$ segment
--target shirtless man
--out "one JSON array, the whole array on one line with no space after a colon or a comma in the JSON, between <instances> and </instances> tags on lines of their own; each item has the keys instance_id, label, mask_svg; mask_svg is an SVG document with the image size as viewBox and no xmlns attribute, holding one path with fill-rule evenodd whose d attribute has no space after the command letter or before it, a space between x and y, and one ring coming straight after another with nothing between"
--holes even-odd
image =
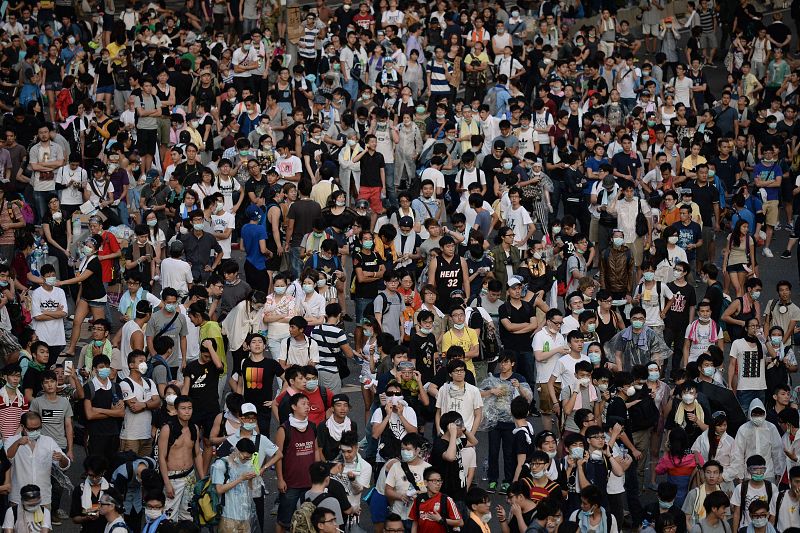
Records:
<instances>
[{"instance_id":1,"label":"shirtless man","mask_svg":"<svg viewBox=\"0 0 800 533\"><path fill-rule=\"evenodd\" d=\"M174 406L177 411L176 420L162 426L158 440L159 452L159 468L162 475L166 497L165 512L171 521L189 520L193 519L188 509L192 496L194 483L205 476L200 445L200 433L197 426L190 426L189 422L192 416L193 408L190 397L182 395L175 400Z\"/></svg>"}]
</instances>

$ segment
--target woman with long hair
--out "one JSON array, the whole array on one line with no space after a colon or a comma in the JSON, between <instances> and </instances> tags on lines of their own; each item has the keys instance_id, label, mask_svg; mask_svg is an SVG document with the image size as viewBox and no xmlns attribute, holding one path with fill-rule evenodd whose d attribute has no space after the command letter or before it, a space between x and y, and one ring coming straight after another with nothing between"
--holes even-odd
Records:
<instances>
[{"instance_id":1,"label":"woman with long hair","mask_svg":"<svg viewBox=\"0 0 800 533\"><path fill-rule=\"evenodd\" d=\"M676 427L669 433L667 451L656 466L656 475L667 474L667 480L677 486L677 494L673 504L681 509L687 493L690 480L695 468L703 465L704 461L702 456L693 452L689 448L687 434L682 427Z\"/></svg>"},{"instance_id":2,"label":"woman with long hair","mask_svg":"<svg viewBox=\"0 0 800 533\"><path fill-rule=\"evenodd\" d=\"M281 206L285 197L284 189L277 184L265 189L262 195L265 199L265 221L267 238L266 243L267 249L271 252L271 256L266 260L266 267L269 277L272 278L275 272L279 271L285 244L284 215Z\"/></svg>"},{"instance_id":3,"label":"woman with long hair","mask_svg":"<svg viewBox=\"0 0 800 533\"><path fill-rule=\"evenodd\" d=\"M702 457L704 461L715 460L723 466L721 487L726 493L730 494L734 488L734 479L741 476L733 467L734 458L739 456L738 446L732 436L727 433L728 423L727 414L723 411L716 411L711 416L711 422L706 430L692 444L692 451Z\"/></svg>"},{"instance_id":4,"label":"woman with long hair","mask_svg":"<svg viewBox=\"0 0 800 533\"><path fill-rule=\"evenodd\" d=\"M288 287L292 283L287 273L279 272L272 277L272 293L268 295L264 308L262 320L267 326L267 343L271 357L277 359L281 349L281 345L289 336L289 321L291 317L297 314L297 301L294 294L289 294Z\"/></svg>"},{"instance_id":5,"label":"woman with long hair","mask_svg":"<svg viewBox=\"0 0 800 533\"><path fill-rule=\"evenodd\" d=\"M361 364L361 370L359 380L361 384L362 394L364 401L365 414L364 412L365 424L369 419L371 406L373 402L377 384L377 373L376 369L379 362L380 354L380 334L382 333L380 325L375 317L368 317L363 319L361 323L362 333L358 340L354 354Z\"/></svg>"},{"instance_id":6,"label":"woman with long hair","mask_svg":"<svg viewBox=\"0 0 800 533\"><path fill-rule=\"evenodd\" d=\"M747 278L756 272L755 253L755 242L749 232L749 223L745 220L740 218L736 223L733 230L727 240L727 245L723 251L723 266L728 275L737 298L744 295L744 285Z\"/></svg>"}]
</instances>

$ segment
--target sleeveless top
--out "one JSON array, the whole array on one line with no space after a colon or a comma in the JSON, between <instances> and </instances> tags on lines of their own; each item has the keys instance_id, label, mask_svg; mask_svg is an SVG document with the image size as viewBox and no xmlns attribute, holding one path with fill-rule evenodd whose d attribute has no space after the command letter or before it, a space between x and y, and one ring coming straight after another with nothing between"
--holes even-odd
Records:
<instances>
[{"instance_id":1,"label":"sleeveless top","mask_svg":"<svg viewBox=\"0 0 800 533\"><path fill-rule=\"evenodd\" d=\"M745 323L756 316L755 305L752 305L750 309L746 314L741 311L744 307L744 297L738 297L733 301L738 301L740 309L732 318L744 321ZM744 337L745 333L745 328L739 325L727 324L727 330L731 339L733 340Z\"/></svg>"},{"instance_id":2,"label":"sleeveless top","mask_svg":"<svg viewBox=\"0 0 800 533\"><path fill-rule=\"evenodd\" d=\"M597 317L597 326L595 331L599 338L601 343L604 344L610 340L617 332L617 328L614 324L613 314L609 314L609 323L604 323L598 312Z\"/></svg>"},{"instance_id":3,"label":"sleeveless top","mask_svg":"<svg viewBox=\"0 0 800 533\"><path fill-rule=\"evenodd\" d=\"M437 294L437 303L442 309L449 310L451 298L451 294L456 290L464 290L463 283L463 274L460 261L460 256L456 255L449 262L441 256L437 257L437 266L435 283Z\"/></svg>"},{"instance_id":4,"label":"sleeveless top","mask_svg":"<svg viewBox=\"0 0 800 533\"><path fill-rule=\"evenodd\" d=\"M284 444L283 476L288 488L306 488L312 486L309 471L311 465L315 462L314 449L314 444L316 440L316 432L309 426L303 433L292 427L288 422L283 425L288 442Z\"/></svg>"}]
</instances>

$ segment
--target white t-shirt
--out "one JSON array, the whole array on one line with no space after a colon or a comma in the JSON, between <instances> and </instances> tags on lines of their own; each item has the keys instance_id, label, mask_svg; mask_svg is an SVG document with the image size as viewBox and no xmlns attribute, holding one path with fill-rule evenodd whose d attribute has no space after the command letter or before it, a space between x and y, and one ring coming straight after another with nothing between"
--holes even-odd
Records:
<instances>
[{"instance_id":1,"label":"white t-shirt","mask_svg":"<svg viewBox=\"0 0 800 533\"><path fill-rule=\"evenodd\" d=\"M183 291L188 292L188 284L193 283L193 277L191 271L191 267L186 261L169 257L163 260L161 264L161 281L163 287L170 287L179 292Z\"/></svg>"},{"instance_id":2,"label":"white t-shirt","mask_svg":"<svg viewBox=\"0 0 800 533\"><path fill-rule=\"evenodd\" d=\"M122 429L120 434L120 438L126 440L142 440L151 438L151 433L152 411L148 409L135 413L126 406ZM158 396L158 390L156 384L151 380L143 377L141 385L129 377L124 379L120 383L120 388L123 400L134 400L145 403L151 400L153 397Z\"/></svg>"},{"instance_id":3,"label":"white t-shirt","mask_svg":"<svg viewBox=\"0 0 800 533\"><path fill-rule=\"evenodd\" d=\"M757 347L751 347L744 337L736 340L731 344L730 357L737 360L738 377L737 384L737 390L759 390L763 391L766 387L765 368L765 358L767 354L767 348L762 345L762 352L763 356L759 360Z\"/></svg>"},{"instance_id":4,"label":"white t-shirt","mask_svg":"<svg viewBox=\"0 0 800 533\"><path fill-rule=\"evenodd\" d=\"M59 191L60 204L74 206L83 204L83 190L87 185L88 181L87 172L83 168L79 167L73 172L69 165L64 165L57 170L55 174L56 183L67 187ZM72 182L76 182L81 184L80 189L68 185Z\"/></svg>"},{"instance_id":5,"label":"white t-shirt","mask_svg":"<svg viewBox=\"0 0 800 533\"><path fill-rule=\"evenodd\" d=\"M234 206L233 198L234 192L241 192L242 187L236 179L232 178L228 181L223 181L220 176L218 187L223 196L225 208L226 212L231 212Z\"/></svg>"},{"instance_id":6,"label":"white t-shirt","mask_svg":"<svg viewBox=\"0 0 800 533\"><path fill-rule=\"evenodd\" d=\"M640 283L635 289L634 296L642 294L640 305L646 310L646 319L645 324L650 327L664 326L664 322L660 315L661 312L665 307L666 302L674 296L666 283L656 281L652 288L649 289L644 286L644 282Z\"/></svg>"},{"instance_id":7,"label":"white t-shirt","mask_svg":"<svg viewBox=\"0 0 800 533\"><path fill-rule=\"evenodd\" d=\"M468 190L470 185L474 183L478 183L483 186L487 185L485 173L476 167L471 170L461 169L456 173L456 186L463 189L461 196L461 201L468 201Z\"/></svg>"},{"instance_id":8,"label":"white t-shirt","mask_svg":"<svg viewBox=\"0 0 800 533\"><path fill-rule=\"evenodd\" d=\"M10 506L6 511L2 525L2 530L10 529L16 531L14 515L14 511ZM18 518L22 518L29 529L31 528L34 520L34 513L26 511L19 505L17 513ZM51 513L49 509L42 506L43 520L41 527L52 531ZM24 513L22 517L18 516L20 512Z\"/></svg>"},{"instance_id":9,"label":"white t-shirt","mask_svg":"<svg viewBox=\"0 0 800 533\"><path fill-rule=\"evenodd\" d=\"M730 501L732 506L740 507L741 515L740 528L749 526L751 522L748 509L750 504L757 499L767 502L767 497L766 484L769 481L765 481L759 489L749 485L747 492L746 501L742 506L741 493L744 485L740 484L734 488ZM769 514L774 516L775 512L778 492L778 488L772 483L772 496L769 502ZM785 501L782 505L786 505Z\"/></svg>"},{"instance_id":10,"label":"white t-shirt","mask_svg":"<svg viewBox=\"0 0 800 533\"><path fill-rule=\"evenodd\" d=\"M552 336L547 329L543 328L536 333L533 338L532 345L533 351L548 352L562 346L567 346L566 338L559 332ZM548 359L544 361L536 361L536 369L537 383L547 383L555 368L559 358L558 354L554 354Z\"/></svg>"},{"instance_id":11,"label":"white t-shirt","mask_svg":"<svg viewBox=\"0 0 800 533\"><path fill-rule=\"evenodd\" d=\"M212 214L211 219L211 227L214 233L222 233L226 228L235 228L235 216L231 213L226 211L221 214ZM227 239L219 240L217 241L222 249L223 255L223 259L230 259L231 255L231 235Z\"/></svg>"},{"instance_id":12,"label":"white t-shirt","mask_svg":"<svg viewBox=\"0 0 800 533\"><path fill-rule=\"evenodd\" d=\"M317 342L305 335L304 339L301 343L290 337L281 342L281 347L280 354L277 359L280 361L287 361L290 366L294 364L302 366L310 364L310 362L319 363L319 351Z\"/></svg>"},{"instance_id":13,"label":"white t-shirt","mask_svg":"<svg viewBox=\"0 0 800 533\"><path fill-rule=\"evenodd\" d=\"M100 183L93 179L88 181L88 189L90 193L89 201L96 205L98 205L101 201L105 201L109 198L112 197L115 190L113 184L108 180L106 190L106 182ZM105 198L100 198L99 194L105 194Z\"/></svg>"},{"instance_id":14,"label":"white t-shirt","mask_svg":"<svg viewBox=\"0 0 800 533\"><path fill-rule=\"evenodd\" d=\"M428 179L432 181L434 185L434 191L446 188L445 187L445 182L443 173L441 171L431 167L429 167L422 172L421 179L421 183Z\"/></svg>"},{"instance_id":15,"label":"white t-shirt","mask_svg":"<svg viewBox=\"0 0 800 533\"><path fill-rule=\"evenodd\" d=\"M275 165L279 175L278 183L282 185L286 182L288 177L294 178L297 174L302 173L302 163L299 157L292 155L286 158L279 157L276 161ZM287 180L293 182L295 180Z\"/></svg>"},{"instance_id":16,"label":"white t-shirt","mask_svg":"<svg viewBox=\"0 0 800 533\"><path fill-rule=\"evenodd\" d=\"M466 428L472 430L478 430L472 427L475 421L474 410L483 407L483 401L478 388L468 383L464 382L464 389L460 389L453 385L451 381L440 387L437 397L436 406L442 414L451 411L456 411L461 414Z\"/></svg>"},{"instance_id":17,"label":"white t-shirt","mask_svg":"<svg viewBox=\"0 0 800 533\"><path fill-rule=\"evenodd\" d=\"M386 477L386 484L392 487L398 494L407 495L410 484L401 463L396 461L391 467ZM415 479L416 486L418 491L425 490L425 485L423 475L424 470L432 465L424 461L420 461L418 465L407 464ZM396 500L391 507L391 511L400 515L403 520L407 520L410 509L413 501L406 505L400 500ZM380 415L378 423L383 419ZM375 414L380 414L378 409ZM373 415L373 422L375 417Z\"/></svg>"},{"instance_id":18,"label":"white t-shirt","mask_svg":"<svg viewBox=\"0 0 800 533\"><path fill-rule=\"evenodd\" d=\"M569 384L570 386L578 384L575 378L575 366L578 362L583 361L590 362L588 356L583 354L578 359L574 359L570 354L566 354L558 359L550 376L556 377L556 383L560 383L563 385Z\"/></svg>"},{"instance_id":19,"label":"white t-shirt","mask_svg":"<svg viewBox=\"0 0 800 533\"><path fill-rule=\"evenodd\" d=\"M690 108L691 104L691 97L692 93L691 90L693 86L693 82L691 78L686 75L682 80L677 77L673 78L673 81L669 84L675 86L675 96L674 101L677 105L679 102Z\"/></svg>"},{"instance_id":20,"label":"white t-shirt","mask_svg":"<svg viewBox=\"0 0 800 533\"><path fill-rule=\"evenodd\" d=\"M64 319L42 321L34 319L46 312L57 311L60 305L63 311L68 311L68 305L64 290L59 287L55 287L49 291L41 286L33 291L31 299L31 315L33 319L32 326L39 340L43 341L52 346L63 346L66 344L64 324Z\"/></svg>"},{"instance_id":21,"label":"white t-shirt","mask_svg":"<svg viewBox=\"0 0 800 533\"><path fill-rule=\"evenodd\" d=\"M396 438L400 440L406 436L407 432L398 414L393 412L390 416L390 420L388 426ZM406 404L403 411L403 416L412 426L417 426L417 417L415 411ZM380 406L373 414L370 423L374 425L380 424L383 420L385 409ZM387 460L382 457L379 450L376 457L377 462L384 462Z\"/></svg>"},{"instance_id":22,"label":"white t-shirt","mask_svg":"<svg viewBox=\"0 0 800 533\"><path fill-rule=\"evenodd\" d=\"M695 331L696 340L692 339L690 343L689 353L687 362L691 363L697 360L701 354L705 353L710 345L713 344L709 341L711 334L711 322L705 325L696 320L696 333ZM687 326L684 339L690 339L690 331L693 327L694 323ZM717 328L717 338L722 340L722 332L718 325Z\"/></svg>"},{"instance_id":23,"label":"white t-shirt","mask_svg":"<svg viewBox=\"0 0 800 533\"><path fill-rule=\"evenodd\" d=\"M505 211L504 215L505 221L507 226L514 231L514 242L525 240L528 234L528 225L533 222L528 211L523 207L521 206L515 210L516 209L511 208ZM527 250L529 245L526 242L516 247L520 250Z\"/></svg>"}]
</instances>

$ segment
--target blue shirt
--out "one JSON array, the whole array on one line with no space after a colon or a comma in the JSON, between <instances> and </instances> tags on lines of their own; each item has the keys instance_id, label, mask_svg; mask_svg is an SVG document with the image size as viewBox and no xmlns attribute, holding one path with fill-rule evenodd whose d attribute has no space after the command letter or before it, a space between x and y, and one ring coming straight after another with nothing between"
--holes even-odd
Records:
<instances>
[{"instance_id":1,"label":"blue shirt","mask_svg":"<svg viewBox=\"0 0 800 533\"><path fill-rule=\"evenodd\" d=\"M776 162L768 166L760 162L755 165L753 172L753 179L759 179L763 181L772 181L776 180L778 176L782 176L783 172L782 168L778 162ZM780 187L765 187L767 201L778 200L780 195Z\"/></svg>"},{"instance_id":2,"label":"blue shirt","mask_svg":"<svg viewBox=\"0 0 800 533\"><path fill-rule=\"evenodd\" d=\"M494 89L496 96L496 112L495 117L503 119L511 115L508 107L508 101L511 96L506 87L502 85L496 85Z\"/></svg>"},{"instance_id":3,"label":"blue shirt","mask_svg":"<svg viewBox=\"0 0 800 533\"><path fill-rule=\"evenodd\" d=\"M266 270L265 258L261 251L260 242L262 240L266 241L267 237L266 231L262 225L258 224L252 224L248 223L243 226L241 232L242 239L246 252L246 260L254 267L258 270Z\"/></svg>"},{"instance_id":4,"label":"blue shirt","mask_svg":"<svg viewBox=\"0 0 800 533\"><path fill-rule=\"evenodd\" d=\"M251 506L254 501L249 488L250 482L242 481L225 493L225 503L222 513L223 517L233 520L249 522L252 511ZM211 481L215 484L223 484L228 483L240 477L245 473L254 471L250 461L244 464L233 461L231 456L214 462L211 468Z\"/></svg>"},{"instance_id":5,"label":"blue shirt","mask_svg":"<svg viewBox=\"0 0 800 533\"><path fill-rule=\"evenodd\" d=\"M736 211L732 216L731 222L734 227L738 221L742 220L748 223L749 231L750 236L755 235L755 231L756 227L755 218L754 214L746 208L741 210Z\"/></svg>"},{"instance_id":6,"label":"blue shirt","mask_svg":"<svg viewBox=\"0 0 800 533\"><path fill-rule=\"evenodd\" d=\"M702 230L700 225L693 221L686 227L682 222L678 221L671 225L676 229L678 238L678 245L686 251L688 261L695 259L696 249L687 249L688 244L695 244L702 239Z\"/></svg>"}]
</instances>

